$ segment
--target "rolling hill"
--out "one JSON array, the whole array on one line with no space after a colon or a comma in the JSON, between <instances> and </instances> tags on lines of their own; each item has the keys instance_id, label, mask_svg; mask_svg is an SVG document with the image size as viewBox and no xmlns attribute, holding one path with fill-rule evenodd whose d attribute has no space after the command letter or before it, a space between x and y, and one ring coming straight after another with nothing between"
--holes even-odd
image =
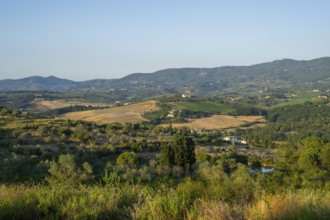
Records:
<instances>
[{"instance_id":1,"label":"rolling hill","mask_svg":"<svg viewBox=\"0 0 330 220\"><path fill-rule=\"evenodd\" d=\"M247 66L228 66L212 68L178 68L161 70L153 73L137 73L126 76L120 79L99 79L77 82L53 77L32 77L16 80L0 80L0 91L36 91L40 90L47 91L77 91L81 90L104 91L114 90L123 91L132 96L137 95L144 97L189 91L198 95L209 95L221 92L253 92L262 90L302 88L325 89L329 87L330 83L330 57L325 57L307 61L300 61L289 59L278 60L271 62Z\"/></svg>"},{"instance_id":2,"label":"rolling hill","mask_svg":"<svg viewBox=\"0 0 330 220\"><path fill-rule=\"evenodd\" d=\"M125 123L136 123L148 120L142 117L145 112L158 110L160 108L156 106L156 101L147 101L145 102L139 103L118 107L108 108L100 110L96 110L77 112L73 112L67 113L61 116L63 118L67 118L73 120L82 120L95 122L100 123L110 123L114 122Z\"/></svg>"},{"instance_id":3,"label":"rolling hill","mask_svg":"<svg viewBox=\"0 0 330 220\"><path fill-rule=\"evenodd\" d=\"M64 79L62 79L52 76L47 77L35 76L25 78L16 80L6 79L8 80L0 80L0 91L56 91L60 92L63 91L67 91L76 87L77 83L73 81Z\"/></svg>"}]
</instances>

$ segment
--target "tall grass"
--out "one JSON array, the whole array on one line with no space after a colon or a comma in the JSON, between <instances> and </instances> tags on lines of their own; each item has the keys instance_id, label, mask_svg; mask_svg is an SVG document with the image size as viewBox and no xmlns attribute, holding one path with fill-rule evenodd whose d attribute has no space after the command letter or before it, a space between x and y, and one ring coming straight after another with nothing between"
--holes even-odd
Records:
<instances>
[{"instance_id":1,"label":"tall grass","mask_svg":"<svg viewBox=\"0 0 330 220\"><path fill-rule=\"evenodd\" d=\"M248 219L303 219L309 220L314 219L330 219L330 193L328 192L317 191L309 190L303 190L299 191L292 191L280 193L273 195L265 195L260 198L251 206L247 209Z\"/></svg>"},{"instance_id":2,"label":"tall grass","mask_svg":"<svg viewBox=\"0 0 330 220\"><path fill-rule=\"evenodd\" d=\"M226 201L216 195L209 196L213 193L220 193L208 187L204 183L188 179L174 187L163 185L155 187L136 185L125 185L120 187L112 186L87 186L60 188L41 185L34 186L14 185L0 185L0 219L165 219L236 219L326 219L330 219L330 192L307 190L279 192L274 194L256 194L251 201L243 199L244 203Z\"/></svg>"},{"instance_id":3,"label":"tall grass","mask_svg":"<svg viewBox=\"0 0 330 220\"><path fill-rule=\"evenodd\" d=\"M188 219L210 220L236 220L245 219L245 211L243 206L238 206L234 205L221 201L210 201L202 199L201 200L197 200L195 203L195 207L194 212L192 212L188 213Z\"/></svg>"},{"instance_id":4,"label":"tall grass","mask_svg":"<svg viewBox=\"0 0 330 220\"><path fill-rule=\"evenodd\" d=\"M73 187L63 188L52 188L45 186L34 186L30 187L20 186L6 186L2 185L0 188L0 219L41 219L45 218L50 219L130 219L130 207L132 207L138 197L137 194L137 188L133 187L122 190L106 187L101 187L97 186L72 188Z\"/></svg>"},{"instance_id":5,"label":"tall grass","mask_svg":"<svg viewBox=\"0 0 330 220\"><path fill-rule=\"evenodd\" d=\"M138 219L162 219L164 220L169 219L178 220L183 219L187 219L189 212L194 210L194 204L196 200L204 196L205 187L202 183L198 182L194 182L188 179L186 181L180 184L175 188L170 188L153 191L146 196L144 201L140 204L136 204L132 214L133 218Z\"/></svg>"}]
</instances>

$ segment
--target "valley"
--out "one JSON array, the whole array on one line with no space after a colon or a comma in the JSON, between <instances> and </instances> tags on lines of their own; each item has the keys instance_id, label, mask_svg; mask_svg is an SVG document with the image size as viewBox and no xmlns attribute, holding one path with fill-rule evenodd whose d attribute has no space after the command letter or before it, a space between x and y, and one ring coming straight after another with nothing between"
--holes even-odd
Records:
<instances>
[{"instance_id":1,"label":"valley","mask_svg":"<svg viewBox=\"0 0 330 220\"><path fill-rule=\"evenodd\" d=\"M0 220L248 220L330 220L330 30L330 1L198 1L133 1L40 1L0 1Z\"/></svg>"},{"instance_id":2,"label":"valley","mask_svg":"<svg viewBox=\"0 0 330 220\"><path fill-rule=\"evenodd\" d=\"M170 69L151 74L135 74L116 80L100 80L77 83L60 80L56 88L56 78L52 77L46 79L31 77L28 82L38 79L39 84L33 84L35 89L50 89L34 91L0 91L0 219L32 219L36 217L55 219L122 219L219 219L270 219L275 216L289 218L303 215L310 219L330 216L329 184L330 170L329 164L330 152L330 94L327 80L315 81L317 77L323 77L326 58L306 62L284 60L248 67L226 67L211 69ZM312 76L303 75L304 80L292 81L298 70L306 70L315 62L320 64L320 73ZM254 80L255 73L268 75L263 79ZM6 88L12 84L26 81L6 81ZM281 73L280 69L290 67L292 72ZM174 83L167 82L167 77L173 77ZM221 75L221 83L216 78L217 73ZM88 87L97 82L97 87ZM261 213L265 217L255 218ZM183 74L177 79L177 73Z\"/></svg>"}]
</instances>

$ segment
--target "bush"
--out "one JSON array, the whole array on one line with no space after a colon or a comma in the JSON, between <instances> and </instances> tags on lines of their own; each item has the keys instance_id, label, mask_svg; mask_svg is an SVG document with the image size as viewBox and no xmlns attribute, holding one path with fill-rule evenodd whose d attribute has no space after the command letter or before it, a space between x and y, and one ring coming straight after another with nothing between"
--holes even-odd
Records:
<instances>
[{"instance_id":1,"label":"bush","mask_svg":"<svg viewBox=\"0 0 330 220\"><path fill-rule=\"evenodd\" d=\"M88 181L92 178L93 170L92 172L92 167L86 162L82 165L82 169L78 168L74 160L74 159L73 155L69 154L65 154L67 155L60 155L58 161L59 162L50 162L50 167L49 172L51 175L51 177L47 177L46 179L50 185L59 186L77 186Z\"/></svg>"},{"instance_id":2,"label":"bush","mask_svg":"<svg viewBox=\"0 0 330 220\"><path fill-rule=\"evenodd\" d=\"M138 162L138 158L136 154L133 152L125 152L121 154L120 154L117 159L116 161L117 165L124 167L128 166L129 167L134 167L136 166Z\"/></svg>"}]
</instances>

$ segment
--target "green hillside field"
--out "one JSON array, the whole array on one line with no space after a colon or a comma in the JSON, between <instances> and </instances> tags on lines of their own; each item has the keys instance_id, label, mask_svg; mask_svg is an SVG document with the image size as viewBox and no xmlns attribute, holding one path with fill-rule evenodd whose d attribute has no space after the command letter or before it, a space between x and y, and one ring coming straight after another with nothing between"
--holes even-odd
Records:
<instances>
[{"instance_id":1,"label":"green hillside field","mask_svg":"<svg viewBox=\"0 0 330 220\"><path fill-rule=\"evenodd\" d=\"M199 111L217 113L230 113L234 111L235 110L231 107L230 106L214 102L206 101L204 102L177 102L173 104L174 106L175 107L179 109L185 109L193 111Z\"/></svg>"}]
</instances>

